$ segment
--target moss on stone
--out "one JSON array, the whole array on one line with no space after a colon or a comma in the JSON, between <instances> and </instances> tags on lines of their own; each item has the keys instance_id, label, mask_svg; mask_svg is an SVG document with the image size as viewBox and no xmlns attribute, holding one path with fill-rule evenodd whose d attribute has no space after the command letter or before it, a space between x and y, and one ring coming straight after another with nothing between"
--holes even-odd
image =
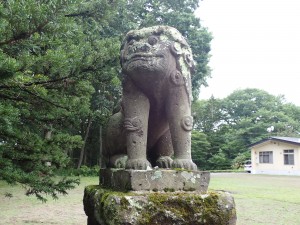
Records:
<instances>
[{"instance_id":1,"label":"moss on stone","mask_svg":"<svg viewBox=\"0 0 300 225\"><path fill-rule=\"evenodd\" d=\"M172 223L180 221L184 224L188 221L194 211L196 213L198 209L194 208L194 204L191 204L193 197L191 197L185 193L175 193L171 195L164 193L156 193L148 195L149 203L149 207L144 211L139 224L142 225L158 223L164 222L166 224Z\"/></svg>"},{"instance_id":2,"label":"moss on stone","mask_svg":"<svg viewBox=\"0 0 300 225\"><path fill-rule=\"evenodd\" d=\"M90 205L88 202L92 203L93 207L89 207L91 208L87 211L92 211L87 213L86 206L85 209L87 216L91 213L93 214L97 211L97 214L93 216L98 220L102 221L104 217L104 219L111 222L108 224L120 224L120 218L118 215L119 210L128 209L129 204L128 200L124 197L129 195L129 193L123 192L119 192L108 189L105 189L98 185L92 185L85 188L84 205Z\"/></svg>"},{"instance_id":3,"label":"moss on stone","mask_svg":"<svg viewBox=\"0 0 300 225\"><path fill-rule=\"evenodd\" d=\"M191 188L183 188L183 191L187 191L192 192L190 191L195 191L195 188L189 187Z\"/></svg>"},{"instance_id":4,"label":"moss on stone","mask_svg":"<svg viewBox=\"0 0 300 225\"><path fill-rule=\"evenodd\" d=\"M178 172L183 172L184 171L189 172L193 172L193 170L190 170L182 168L172 168L172 170L174 170Z\"/></svg>"},{"instance_id":5,"label":"moss on stone","mask_svg":"<svg viewBox=\"0 0 300 225\"><path fill-rule=\"evenodd\" d=\"M235 218L235 211L233 199L230 195L219 192L209 192L208 194L202 195L197 192L132 192L126 193L113 191L96 186L88 186L85 191L85 200L89 199L93 201L93 213L97 221L106 221L102 224L117 225L126 224L139 225L162 224L166 225L177 224L187 225L214 224L222 225L235 223L228 223L233 218ZM90 197L86 197L86 194L90 194Z\"/></svg>"},{"instance_id":6,"label":"moss on stone","mask_svg":"<svg viewBox=\"0 0 300 225\"><path fill-rule=\"evenodd\" d=\"M122 195L120 202L122 208L124 209L128 209L128 208L130 205L129 201L123 196Z\"/></svg>"},{"instance_id":7,"label":"moss on stone","mask_svg":"<svg viewBox=\"0 0 300 225\"><path fill-rule=\"evenodd\" d=\"M173 188L164 188L164 191L167 192L174 192L176 190Z\"/></svg>"},{"instance_id":8,"label":"moss on stone","mask_svg":"<svg viewBox=\"0 0 300 225\"><path fill-rule=\"evenodd\" d=\"M156 192L158 192L158 190L159 189L155 188L151 191Z\"/></svg>"}]
</instances>

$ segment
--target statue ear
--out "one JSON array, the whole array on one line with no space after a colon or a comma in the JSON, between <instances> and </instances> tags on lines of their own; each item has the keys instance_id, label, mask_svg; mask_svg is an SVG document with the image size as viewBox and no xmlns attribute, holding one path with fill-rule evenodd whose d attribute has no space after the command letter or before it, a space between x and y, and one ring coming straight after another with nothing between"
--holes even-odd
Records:
<instances>
[{"instance_id":1,"label":"statue ear","mask_svg":"<svg viewBox=\"0 0 300 225\"><path fill-rule=\"evenodd\" d=\"M172 54L176 57L177 57L182 54L181 48L180 50L178 47L177 47L175 42L172 42L170 46L170 50Z\"/></svg>"},{"instance_id":2,"label":"statue ear","mask_svg":"<svg viewBox=\"0 0 300 225\"><path fill-rule=\"evenodd\" d=\"M191 73L194 73L195 71L195 63L191 54L190 53L186 53L185 55L184 53L184 60L186 64L187 64L190 69Z\"/></svg>"},{"instance_id":3,"label":"statue ear","mask_svg":"<svg viewBox=\"0 0 300 225\"><path fill-rule=\"evenodd\" d=\"M122 67L124 60L124 50L121 50L120 53L120 63Z\"/></svg>"}]
</instances>

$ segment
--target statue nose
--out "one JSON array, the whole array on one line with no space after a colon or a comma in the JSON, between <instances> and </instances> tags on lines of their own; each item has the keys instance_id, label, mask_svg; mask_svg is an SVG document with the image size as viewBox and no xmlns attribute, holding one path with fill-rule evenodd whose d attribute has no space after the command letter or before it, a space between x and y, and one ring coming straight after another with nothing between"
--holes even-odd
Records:
<instances>
[{"instance_id":1,"label":"statue nose","mask_svg":"<svg viewBox=\"0 0 300 225\"><path fill-rule=\"evenodd\" d=\"M140 46L140 51L144 52L148 52L150 49L150 45L147 43L145 43Z\"/></svg>"},{"instance_id":2,"label":"statue nose","mask_svg":"<svg viewBox=\"0 0 300 225\"><path fill-rule=\"evenodd\" d=\"M139 43L137 41L133 47L133 51L134 53L145 52L149 52L151 47L150 44L146 43Z\"/></svg>"}]
</instances>

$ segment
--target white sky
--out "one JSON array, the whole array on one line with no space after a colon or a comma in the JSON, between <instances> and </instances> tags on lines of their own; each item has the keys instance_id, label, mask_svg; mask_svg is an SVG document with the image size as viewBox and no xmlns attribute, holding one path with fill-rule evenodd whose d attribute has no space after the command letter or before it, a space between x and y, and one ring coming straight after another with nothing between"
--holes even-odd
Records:
<instances>
[{"instance_id":1,"label":"white sky","mask_svg":"<svg viewBox=\"0 0 300 225\"><path fill-rule=\"evenodd\" d=\"M197 14L201 20L203 25L207 27L213 34L214 38L211 44L212 49L211 54L212 56L209 64L212 69L212 78L208 79L209 88L202 87L200 95L200 99L206 99L213 95L218 98L223 98L227 96L237 89L252 88L256 88L264 90L274 95L284 95L287 101L300 106L300 0L202 0Z\"/></svg>"}]
</instances>

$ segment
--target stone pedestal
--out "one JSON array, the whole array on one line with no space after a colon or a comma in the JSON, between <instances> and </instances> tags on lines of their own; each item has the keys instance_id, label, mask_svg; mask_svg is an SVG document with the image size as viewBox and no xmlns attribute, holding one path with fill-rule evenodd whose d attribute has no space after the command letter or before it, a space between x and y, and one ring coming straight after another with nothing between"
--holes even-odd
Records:
<instances>
[{"instance_id":1,"label":"stone pedestal","mask_svg":"<svg viewBox=\"0 0 300 225\"><path fill-rule=\"evenodd\" d=\"M136 191L138 192L118 192L103 188L99 186L89 186L85 188L84 201L84 209L88 217L88 225L155 225L153 224L165 225L232 225L236 224L236 216L234 200L231 195L225 192L209 192L205 194L201 194L195 191L191 192L180 191L170 192Z\"/></svg>"},{"instance_id":2,"label":"stone pedestal","mask_svg":"<svg viewBox=\"0 0 300 225\"><path fill-rule=\"evenodd\" d=\"M173 170L147 170L149 171L141 170L135 170L113 169L100 169L100 185L103 187L115 190L122 191L174 191L182 190L185 191L198 191L202 193L206 192L209 184L210 178L210 173L201 171Z\"/></svg>"},{"instance_id":3,"label":"stone pedestal","mask_svg":"<svg viewBox=\"0 0 300 225\"><path fill-rule=\"evenodd\" d=\"M85 212L88 217L88 225L152 225L156 224L165 225L232 225L236 224L236 216L234 199L229 193L223 192L207 192L210 176L209 172L178 170L129 170L107 169L101 169L100 174L100 185L89 186L85 188L84 199L84 208Z\"/></svg>"}]
</instances>

